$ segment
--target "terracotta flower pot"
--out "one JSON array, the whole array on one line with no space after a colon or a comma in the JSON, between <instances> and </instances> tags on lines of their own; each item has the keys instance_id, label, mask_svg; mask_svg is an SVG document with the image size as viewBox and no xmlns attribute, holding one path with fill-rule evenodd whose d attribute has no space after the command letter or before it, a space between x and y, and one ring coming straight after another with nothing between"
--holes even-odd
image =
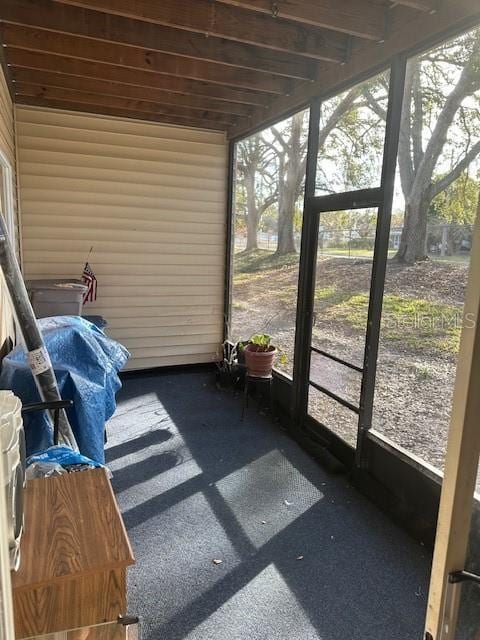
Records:
<instances>
[{"instance_id":1,"label":"terracotta flower pot","mask_svg":"<svg viewBox=\"0 0 480 640\"><path fill-rule=\"evenodd\" d=\"M244 349L247 371L248 375L259 377L267 377L271 376L274 361L277 350L273 345L269 347L268 351L259 350L259 346L254 344L249 344Z\"/></svg>"}]
</instances>

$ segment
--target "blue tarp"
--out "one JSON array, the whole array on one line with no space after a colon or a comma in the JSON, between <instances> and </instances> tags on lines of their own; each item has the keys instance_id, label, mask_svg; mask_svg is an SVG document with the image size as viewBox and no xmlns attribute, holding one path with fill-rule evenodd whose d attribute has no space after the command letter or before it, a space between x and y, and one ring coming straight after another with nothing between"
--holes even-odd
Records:
<instances>
[{"instance_id":1,"label":"blue tarp","mask_svg":"<svg viewBox=\"0 0 480 640\"><path fill-rule=\"evenodd\" d=\"M104 423L113 415L116 406L115 395L121 385L118 373L128 359L129 353L121 344L109 338L95 325L78 316L57 316L37 320L54 368L62 399L73 399L73 406L66 411L81 453L100 463L104 463ZM10 389L26 404L41 401L28 363L24 346L18 346L3 360L0 378L0 389ZM53 445L53 433L45 412L33 412L24 415L24 421L28 456Z\"/></svg>"},{"instance_id":2,"label":"blue tarp","mask_svg":"<svg viewBox=\"0 0 480 640\"><path fill-rule=\"evenodd\" d=\"M56 445L31 456L26 459L26 467L36 463L50 464L52 465L57 464L63 467L68 467L74 465L88 465L94 467L102 467L98 462L94 461L83 455L74 451L69 446Z\"/></svg>"}]
</instances>

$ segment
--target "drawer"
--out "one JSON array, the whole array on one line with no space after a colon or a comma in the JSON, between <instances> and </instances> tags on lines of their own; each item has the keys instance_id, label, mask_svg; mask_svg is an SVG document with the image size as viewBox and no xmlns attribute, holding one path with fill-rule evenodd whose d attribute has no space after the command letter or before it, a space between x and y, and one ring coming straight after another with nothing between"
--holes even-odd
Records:
<instances>
[{"instance_id":1,"label":"drawer","mask_svg":"<svg viewBox=\"0 0 480 640\"><path fill-rule=\"evenodd\" d=\"M116 622L109 622L103 624L63 631L45 635L31 637L27 640L140 640L140 627L138 618L130 617L125 617Z\"/></svg>"}]
</instances>

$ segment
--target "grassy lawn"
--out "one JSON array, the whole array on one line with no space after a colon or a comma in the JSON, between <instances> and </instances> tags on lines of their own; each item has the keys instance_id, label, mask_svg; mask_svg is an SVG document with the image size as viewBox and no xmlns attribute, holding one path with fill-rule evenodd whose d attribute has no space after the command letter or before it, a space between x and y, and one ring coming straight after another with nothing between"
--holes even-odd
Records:
<instances>
[{"instance_id":1,"label":"grassy lawn","mask_svg":"<svg viewBox=\"0 0 480 640\"><path fill-rule=\"evenodd\" d=\"M241 274L253 274L260 271L264 271L272 269L278 269L285 266L289 266L297 264L299 260L299 253L294 253L278 256L273 252L267 250L260 249L247 252L243 251L235 254L234 259L235 281L241 281ZM248 280L248 278L243 279Z\"/></svg>"},{"instance_id":2,"label":"grassy lawn","mask_svg":"<svg viewBox=\"0 0 480 640\"><path fill-rule=\"evenodd\" d=\"M385 295L383 304L382 327L383 341L388 341L409 347L418 351L458 353L461 328L461 316L460 309L453 305L394 295ZM348 325L355 330L364 331L366 327L368 308L368 294L361 293L338 291L334 286L316 290L315 296L322 316Z\"/></svg>"},{"instance_id":3,"label":"grassy lawn","mask_svg":"<svg viewBox=\"0 0 480 640\"><path fill-rule=\"evenodd\" d=\"M373 250L365 249L351 248L350 250L347 248L337 248L333 247L323 250L319 248L318 255L328 257L328 256L349 257L360 257L373 259ZM397 250L389 250L388 255L389 258L393 257Z\"/></svg>"},{"instance_id":4,"label":"grassy lawn","mask_svg":"<svg viewBox=\"0 0 480 640\"><path fill-rule=\"evenodd\" d=\"M298 263L299 259L298 253L287 254L286 256L278 256L272 251L264 249L260 249L247 252L243 251L236 253L234 258L235 270L236 275L240 273L251 273L258 271L272 269L290 265ZM363 249L336 248L332 247L325 250L318 249L318 257L357 257L373 259L373 250ZM430 260L448 263L465 264L469 264L470 259L470 255L467 253L450 256L441 256L437 254L433 254L429 256ZM388 251L388 258L392 258L396 255L396 250L392 249Z\"/></svg>"},{"instance_id":5,"label":"grassy lawn","mask_svg":"<svg viewBox=\"0 0 480 640\"><path fill-rule=\"evenodd\" d=\"M387 294L384 298L382 321L382 344L390 343L397 348L404 348L431 355L454 354L458 352L461 327L461 309L458 305L428 300L400 291L395 294ZM234 310L266 315L289 313L295 308L297 295L296 268L298 261L298 254L278 256L272 252L262 249L251 252L243 252L235 254L235 267L234 284L240 287L233 303ZM315 307L317 314L317 330L321 330L322 322L340 334L351 335L360 332L365 333L368 309L368 295L366 288L356 287L349 268L343 272L335 270L328 275L335 281L327 286L315 288ZM257 287L262 294L260 303L255 304Z\"/></svg>"},{"instance_id":6,"label":"grassy lawn","mask_svg":"<svg viewBox=\"0 0 480 640\"><path fill-rule=\"evenodd\" d=\"M332 247L325 250L318 249L318 255L326 257L330 256L335 257L360 257L373 259L373 250L348 248L336 248ZM438 254L430 254L429 259L433 261L439 261L449 263L468 264L471 256L468 254L461 254L449 256L441 256ZM388 252L388 259L393 258L398 251L394 249L390 249Z\"/></svg>"},{"instance_id":7,"label":"grassy lawn","mask_svg":"<svg viewBox=\"0 0 480 640\"><path fill-rule=\"evenodd\" d=\"M468 265L470 261L470 253L455 255L450 256L430 255L430 259L434 261L438 261L442 262L462 264Z\"/></svg>"}]
</instances>

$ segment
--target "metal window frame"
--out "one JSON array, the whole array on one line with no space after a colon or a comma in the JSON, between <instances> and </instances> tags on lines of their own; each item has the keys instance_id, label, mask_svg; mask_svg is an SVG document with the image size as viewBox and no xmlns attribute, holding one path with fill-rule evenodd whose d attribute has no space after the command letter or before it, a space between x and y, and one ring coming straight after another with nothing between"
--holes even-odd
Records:
<instances>
[{"instance_id":1,"label":"metal window frame","mask_svg":"<svg viewBox=\"0 0 480 640\"><path fill-rule=\"evenodd\" d=\"M230 339L230 329L232 313L233 279L233 265L235 234L234 224L235 216L236 171L236 142L232 140L228 145L227 191L226 216L226 243L225 256L224 291L223 340L226 341Z\"/></svg>"},{"instance_id":2,"label":"metal window frame","mask_svg":"<svg viewBox=\"0 0 480 640\"><path fill-rule=\"evenodd\" d=\"M293 421L292 427L302 425L304 418L307 414L308 400L305 383L309 378L310 361L311 353L310 349L313 321L314 303L315 274L311 268L311 264L316 258L316 247L311 240L318 237L319 225L319 218L310 214L310 199L314 196L316 176L321 103L320 99L316 99L310 104L308 142L306 165L305 190L299 264L294 352L293 383L291 414Z\"/></svg>"},{"instance_id":3,"label":"metal window frame","mask_svg":"<svg viewBox=\"0 0 480 640\"><path fill-rule=\"evenodd\" d=\"M364 370L360 401L360 413L356 452L356 466L367 466L368 462L364 453L365 438L372 425L378 351L380 336L384 290L388 256L388 248L395 183L395 179L403 103L404 99L407 58L399 55L393 62L390 68L389 92L384 151L381 182L382 202L379 206L373 260L365 347Z\"/></svg>"},{"instance_id":4,"label":"metal window frame","mask_svg":"<svg viewBox=\"0 0 480 640\"><path fill-rule=\"evenodd\" d=\"M327 352L311 344L310 350L317 354L329 359L340 364L357 372L358 373L363 373L364 369L361 367L345 360Z\"/></svg>"},{"instance_id":5,"label":"metal window frame","mask_svg":"<svg viewBox=\"0 0 480 640\"><path fill-rule=\"evenodd\" d=\"M368 467L366 439L372 437L369 433L372 420L384 285L388 252L388 243L400 128L400 118L403 102L406 64L410 58L466 31L480 24L476 17L453 29L436 34L416 46L398 54L319 97L312 99L272 122L263 123L262 129L309 107L309 126L302 233L300 252L295 334L294 362L290 410L291 428L298 431L315 421L308 413L308 394L315 279L313 267L316 256L320 209L327 211L370 207L378 209L374 259L368 313L365 358L360 403L360 413L355 460L357 467ZM324 196L315 196L315 185L320 112L322 102L355 85L364 82L390 68L389 96L381 184L377 188ZM225 277L225 338L231 321L234 225L235 155L236 144L260 129L253 129L248 134L231 138L229 152L226 272Z\"/></svg>"},{"instance_id":6,"label":"metal window frame","mask_svg":"<svg viewBox=\"0 0 480 640\"><path fill-rule=\"evenodd\" d=\"M233 254L232 247L234 227L234 215L233 196L235 189L236 145L243 140L294 115L300 111L310 109L310 122L308 148L318 148L318 126L312 126L316 118L319 124L321 102L331 98L348 89L377 75L394 66L401 60L407 62L410 58L420 54L480 25L478 17L474 15L449 29L445 29L430 35L416 45L389 59L384 60L352 78L340 83L320 96L305 101L291 109L274 118L266 119L262 124L252 128L246 133L232 137L229 141L227 190L227 214L226 218L227 232L227 247L225 265L225 311L224 316L225 326L229 326L231 319L232 282L232 264ZM308 175L315 177L315 166L308 170L309 164L307 155L307 171L305 187L305 194L314 196L314 188L309 190L308 183ZM300 271L299 282L304 279ZM306 207L304 201L304 225ZM302 261L302 255L300 251L300 268ZM0 64L2 57L0 52ZM297 321L297 333L299 325ZM295 346L295 355L297 351Z\"/></svg>"},{"instance_id":7,"label":"metal window frame","mask_svg":"<svg viewBox=\"0 0 480 640\"><path fill-rule=\"evenodd\" d=\"M376 374L376 368L390 227L404 86L407 56L397 56L383 71L390 70L388 106L383 155L381 180L378 187L321 196L315 196L321 103L320 97L310 102L308 140L302 232L300 248L293 377L293 390L290 410L294 429L302 429L308 415L308 395L314 309L314 296L318 237L320 213L348 209L375 208L378 213L369 302L363 367L356 367L362 370L362 381L360 399L358 408L338 397L333 398L359 415L359 421L355 461L358 466L367 466L364 454L364 439L371 426ZM230 141L229 154L227 197L227 236L225 282L224 337L227 340L231 319L234 240L234 207L236 152L237 141ZM382 72L377 70L370 77Z\"/></svg>"},{"instance_id":8,"label":"metal window frame","mask_svg":"<svg viewBox=\"0 0 480 640\"><path fill-rule=\"evenodd\" d=\"M388 246L402 108L407 60L406 56L397 56L388 67L390 71L388 105L380 184L378 187L321 196L315 196L321 102L317 101L311 108L304 211L301 248L294 368L294 388L292 412L295 424L302 428L308 417L308 393L310 385L359 415L355 461L357 466L365 467L368 463L364 450L364 441L367 433L371 427L384 288L388 251ZM367 322L359 408L310 380L310 371L315 283L320 213L361 208L377 208L377 220ZM350 363L340 362L350 367Z\"/></svg>"},{"instance_id":9,"label":"metal window frame","mask_svg":"<svg viewBox=\"0 0 480 640\"><path fill-rule=\"evenodd\" d=\"M360 408L344 398L333 392L326 387L309 379L308 385L314 388L322 393L328 397L334 400L339 404L356 414L359 415L361 410Z\"/></svg>"}]
</instances>

